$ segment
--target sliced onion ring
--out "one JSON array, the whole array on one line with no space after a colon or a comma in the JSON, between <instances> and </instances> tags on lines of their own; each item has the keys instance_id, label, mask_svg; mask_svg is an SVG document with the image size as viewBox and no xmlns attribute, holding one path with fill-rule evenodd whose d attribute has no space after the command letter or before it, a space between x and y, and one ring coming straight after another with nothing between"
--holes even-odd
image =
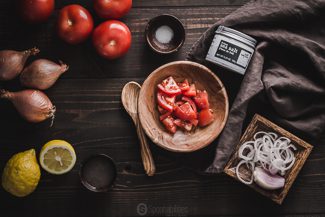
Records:
<instances>
[{"instance_id":1,"label":"sliced onion ring","mask_svg":"<svg viewBox=\"0 0 325 217\"><path fill-rule=\"evenodd\" d=\"M236 174L238 179L245 184L249 185L253 183L253 177L254 179L253 175L254 167L255 167L253 162L251 161L249 161L241 160L238 164L236 168ZM248 179L248 181L242 178L240 173L239 170L239 169L242 164L246 164L247 168L251 170L252 172L250 173L252 173L250 179L249 181ZM248 165L250 164L251 165L251 169L250 169Z\"/></svg>"},{"instance_id":2,"label":"sliced onion ring","mask_svg":"<svg viewBox=\"0 0 325 217\"><path fill-rule=\"evenodd\" d=\"M295 158L294 151L298 149L292 144L290 139L283 136L279 137L276 133L270 132L260 131L255 133L252 141L247 141L239 148L238 152L238 156L241 160L238 164L236 168L236 173L239 180L246 184L252 183L252 179L248 181L243 179L239 173L239 167L245 163L250 170L251 166L252 174L255 167L261 167L268 172L274 175L277 173L284 175L287 170L291 169L295 162Z\"/></svg>"}]
</instances>

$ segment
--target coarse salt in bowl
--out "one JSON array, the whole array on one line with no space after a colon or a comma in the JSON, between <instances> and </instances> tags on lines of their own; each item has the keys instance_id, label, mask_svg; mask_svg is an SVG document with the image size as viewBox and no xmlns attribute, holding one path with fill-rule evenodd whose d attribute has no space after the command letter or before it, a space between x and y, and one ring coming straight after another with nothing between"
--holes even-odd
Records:
<instances>
[{"instance_id":1,"label":"coarse salt in bowl","mask_svg":"<svg viewBox=\"0 0 325 217\"><path fill-rule=\"evenodd\" d=\"M185 40L185 30L183 25L179 19L174 16L165 14L152 18L148 23L145 32L146 39L149 46L152 50L160 54L168 54L176 52L181 48Z\"/></svg>"}]
</instances>

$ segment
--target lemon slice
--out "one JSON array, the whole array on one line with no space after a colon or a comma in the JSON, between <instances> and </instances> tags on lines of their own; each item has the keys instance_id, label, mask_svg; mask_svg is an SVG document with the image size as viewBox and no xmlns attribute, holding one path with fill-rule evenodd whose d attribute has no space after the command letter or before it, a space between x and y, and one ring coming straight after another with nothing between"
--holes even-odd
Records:
<instances>
[{"instance_id":1,"label":"lemon slice","mask_svg":"<svg viewBox=\"0 0 325 217\"><path fill-rule=\"evenodd\" d=\"M61 140L52 140L47 143L42 147L40 155L40 163L42 168L48 172L52 174L63 174L68 172L72 169L75 164L76 160L76 155L73 147L68 142Z\"/></svg>"}]
</instances>

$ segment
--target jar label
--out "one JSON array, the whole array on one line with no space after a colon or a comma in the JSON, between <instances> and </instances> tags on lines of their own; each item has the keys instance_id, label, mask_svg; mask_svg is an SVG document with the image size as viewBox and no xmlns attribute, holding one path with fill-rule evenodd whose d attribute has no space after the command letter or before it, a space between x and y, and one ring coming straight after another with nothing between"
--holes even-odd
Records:
<instances>
[{"instance_id":1,"label":"jar label","mask_svg":"<svg viewBox=\"0 0 325 217\"><path fill-rule=\"evenodd\" d=\"M218 48L215 54L215 57L225 60L234 64L244 69L246 69L247 66L251 57L252 53L236 45L226 41L222 40L221 40L219 44Z\"/></svg>"}]
</instances>

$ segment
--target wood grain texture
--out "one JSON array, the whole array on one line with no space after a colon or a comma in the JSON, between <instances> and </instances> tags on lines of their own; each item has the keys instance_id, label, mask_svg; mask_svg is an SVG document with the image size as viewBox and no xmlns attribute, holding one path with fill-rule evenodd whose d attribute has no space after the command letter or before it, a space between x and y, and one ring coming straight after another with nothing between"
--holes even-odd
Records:
<instances>
[{"instance_id":1,"label":"wood grain texture","mask_svg":"<svg viewBox=\"0 0 325 217\"><path fill-rule=\"evenodd\" d=\"M168 152L151 143L150 147L157 167L157 174L153 177L148 177L144 174L136 132L130 118L122 107L120 99L121 90L127 81L134 80L141 84L149 73L159 66L167 62L183 59L191 46L208 27L237 8L247 1L217 0L134 0L135 7L123 20L130 26L133 36L133 42L130 52L122 59L112 62L101 59L95 54L89 41L77 46L69 46L58 40L54 33L54 27L58 9L71 1L56 0L56 10L49 22L43 25L32 27L20 23L12 10L12 1L4 0L0 2L0 48L23 49L38 46L41 50L40 57L56 60L61 59L70 65L69 71L50 89L46 92L57 108L56 120L52 128L47 128L48 124L31 125L22 120L9 102L0 100L0 173L7 161L14 153L36 147L37 152L50 139L65 139L73 144L77 153L77 164L70 173L60 176L54 176L42 171L41 183L33 194L25 198L13 198L0 187L0 217L15 217L19 216L36 217L69 217L138 216L137 205L144 202L150 211L147 216L165 216L172 213L167 208L175 208L174 216L253 216L277 215L282 216L325 216L325 146L321 144L314 144L314 149L291 189L289 195L280 207L271 201L240 183L225 175L210 176L202 172L211 162L214 156L215 143L200 151L186 154ZM176 55L160 57L154 54L145 46L143 33L146 21L160 13L170 13L178 16L185 25L187 36L184 46ZM79 181L78 170L81 162L93 154L104 153L114 158L118 168L118 176L114 188L107 193L99 194L88 192ZM6 83L1 82L0 86L13 90L21 89L17 81ZM238 84L230 79L227 83L227 91L238 88ZM91 9L91 1L77 0L72 3L79 3ZM97 16L94 20L99 23Z\"/></svg>"}]
</instances>

